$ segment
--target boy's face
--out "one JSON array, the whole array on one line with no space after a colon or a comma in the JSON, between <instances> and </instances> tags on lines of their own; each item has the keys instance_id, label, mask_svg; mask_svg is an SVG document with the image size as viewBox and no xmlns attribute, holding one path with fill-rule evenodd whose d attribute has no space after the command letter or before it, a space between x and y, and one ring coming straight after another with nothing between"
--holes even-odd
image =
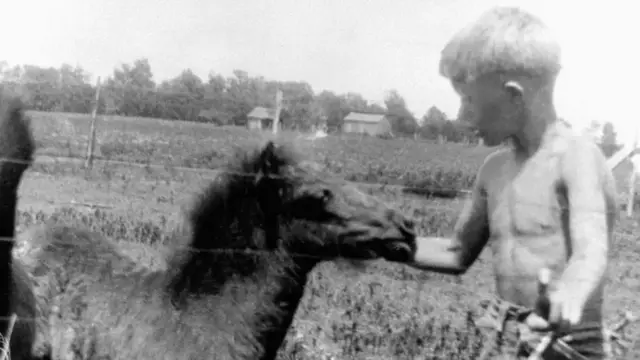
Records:
<instances>
[{"instance_id":1,"label":"boy's face","mask_svg":"<svg viewBox=\"0 0 640 360\"><path fill-rule=\"evenodd\" d=\"M488 74L465 83L459 82L451 82L454 88L461 98L461 104L458 115L458 119L469 123L474 126L487 146L498 146L508 138L516 134L520 129L522 122L521 102L523 98L513 89L505 86L505 78L496 74Z\"/></svg>"}]
</instances>

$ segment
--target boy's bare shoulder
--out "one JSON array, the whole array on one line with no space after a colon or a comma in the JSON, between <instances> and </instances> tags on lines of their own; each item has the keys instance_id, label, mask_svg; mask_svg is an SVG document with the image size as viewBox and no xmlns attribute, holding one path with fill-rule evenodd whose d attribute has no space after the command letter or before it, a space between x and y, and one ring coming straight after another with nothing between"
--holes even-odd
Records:
<instances>
[{"instance_id":1,"label":"boy's bare shoulder","mask_svg":"<svg viewBox=\"0 0 640 360\"><path fill-rule=\"evenodd\" d=\"M592 138L586 135L577 133L567 130L560 132L553 145L553 151L561 156L566 160L563 165L573 167L579 164L575 164L576 161L582 164L597 168L601 172L607 172L608 168L606 165L606 158L598 146Z\"/></svg>"},{"instance_id":2,"label":"boy's bare shoulder","mask_svg":"<svg viewBox=\"0 0 640 360\"><path fill-rule=\"evenodd\" d=\"M560 136L556 145L556 150L560 156L563 176L568 177L564 180L569 180L581 183L592 182L603 190L610 201L614 201L617 193L615 180L612 171L607 163L607 159L602 151L592 138L582 134L570 133L565 133Z\"/></svg>"}]
</instances>

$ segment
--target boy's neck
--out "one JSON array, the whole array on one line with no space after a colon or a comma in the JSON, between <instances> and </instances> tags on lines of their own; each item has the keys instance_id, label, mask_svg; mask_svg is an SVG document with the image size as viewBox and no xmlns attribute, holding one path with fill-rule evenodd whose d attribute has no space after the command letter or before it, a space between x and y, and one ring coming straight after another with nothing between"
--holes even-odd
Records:
<instances>
[{"instance_id":1,"label":"boy's neck","mask_svg":"<svg viewBox=\"0 0 640 360\"><path fill-rule=\"evenodd\" d=\"M516 154L520 157L527 158L531 157L543 144L546 136L551 128L553 128L558 121L553 101L553 93L552 85L551 86L532 92L534 95L530 96L525 99L526 108L523 112L522 125L521 131L513 136L512 141Z\"/></svg>"},{"instance_id":2,"label":"boy's neck","mask_svg":"<svg viewBox=\"0 0 640 360\"><path fill-rule=\"evenodd\" d=\"M541 117L543 118L531 119L526 119L525 124L520 134L513 137L512 142L515 152L521 157L528 158L535 154L543 144L547 135L557 122L557 117Z\"/></svg>"}]
</instances>

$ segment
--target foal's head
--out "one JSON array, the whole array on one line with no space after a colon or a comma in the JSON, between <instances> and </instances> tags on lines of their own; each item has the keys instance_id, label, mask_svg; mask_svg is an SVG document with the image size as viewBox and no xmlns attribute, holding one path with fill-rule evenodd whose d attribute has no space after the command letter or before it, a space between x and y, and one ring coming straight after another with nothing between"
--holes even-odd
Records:
<instances>
[{"instance_id":1,"label":"foal's head","mask_svg":"<svg viewBox=\"0 0 640 360\"><path fill-rule=\"evenodd\" d=\"M265 146L254 151L241 153L239 160L233 162L201 198L191 215L196 237L195 248L224 247L274 250L279 247L303 251L306 246L312 251L319 251L328 256L344 256L356 258L373 258L382 257L392 260L401 261L410 258L415 248L414 223L403 214L375 197L366 194L351 184L316 170L296 154L291 146L279 146L269 141ZM305 240L300 226L313 231L313 243Z\"/></svg>"},{"instance_id":2,"label":"foal's head","mask_svg":"<svg viewBox=\"0 0 640 360\"><path fill-rule=\"evenodd\" d=\"M249 275L255 271L259 261L259 252L278 252L294 260L311 259L307 264L313 265L318 261L342 257L354 259L368 259L383 258L393 261L409 261L415 252L415 237L413 222L397 210L362 192L352 185L315 170L301 161L290 146L278 146L271 141L257 150L239 153L239 159L233 160L199 198L190 215L192 252L182 260L182 273L175 290L196 290L192 287L205 278L220 283L231 275Z\"/></svg>"}]
</instances>

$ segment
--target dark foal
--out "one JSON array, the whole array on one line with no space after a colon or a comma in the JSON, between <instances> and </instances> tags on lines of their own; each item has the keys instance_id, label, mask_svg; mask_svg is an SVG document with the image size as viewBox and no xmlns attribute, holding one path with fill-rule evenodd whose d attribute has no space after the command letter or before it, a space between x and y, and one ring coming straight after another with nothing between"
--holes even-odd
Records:
<instances>
[{"instance_id":1,"label":"dark foal","mask_svg":"<svg viewBox=\"0 0 640 360\"><path fill-rule=\"evenodd\" d=\"M80 351L83 358L142 359L274 359L292 321L303 294L309 272L320 262L337 258L364 259L384 258L393 261L410 261L415 253L415 236L412 222L399 212L343 181L331 178L307 168L297 158L291 148L270 143L258 150L243 152L199 197L190 214L188 225L163 271L152 271L132 261L110 240L81 229L59 225L37 227L24 234L30 250L22 257L35 281L37 298L47 302L42 317L48 319L54 305L63 310L49 326L51 334L68 334L63 340L48 339L53 352L62 356Z\"/></svg>"}]
</instances>

